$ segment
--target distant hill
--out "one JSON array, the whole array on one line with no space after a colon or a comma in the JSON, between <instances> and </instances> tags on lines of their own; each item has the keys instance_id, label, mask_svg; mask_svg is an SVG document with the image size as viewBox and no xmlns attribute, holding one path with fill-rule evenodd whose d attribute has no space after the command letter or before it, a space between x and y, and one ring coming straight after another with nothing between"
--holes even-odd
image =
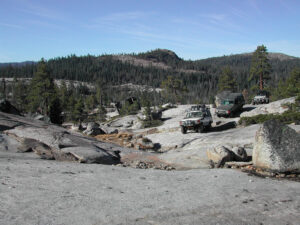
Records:
<instances>
[{"instance_id":1,"label":"distant hill","mask_svg":"<svg viewBox=\"0 0 300 225\"><path fill-rule=\"evenodd\" d=\"M177 56L177 54L169 50L163 49L158 49L138 54L123 54L119 55L83 56L78 57L74 55L66 57L60 57L48 60L48 65L52 73L54 79L61 79L94 82L100 78L104 86L121 85L130 83L138 85L146 85L155 88L159 88L162 81L169 76L174 76L182 80L190 92L185 97L186 102L194 102L199 100L206 101L216 94L218 79L223 67L230 66L238 83L238 91L242 91L245 88L249 88L248 80L251 61L252 53L239 54L226 56L209 58L200 60L184 60ZM290 56L280 53L269 53L269 57L272 67L271 80L266 84L272 87L276 86L279 80L288 76L293 68L300 67L300 58ZM0 77L32 77L37 65L33 62L24 62L22 63L0 64Z\"/></svg>"},{"instance_id":2,"label":"distant hill","mask_svg":"<svg viewBox=\"0 0 300 225\"><path fill-rule=\"evenodd\" d=\"M27 65L34 64L37 62L31 61L26 61L24 62L20 62L4 63L0 63L0 68L2 67L6 67L12 65L10 66L17 67L21 67Z\"/></svg>"}]
</instances>

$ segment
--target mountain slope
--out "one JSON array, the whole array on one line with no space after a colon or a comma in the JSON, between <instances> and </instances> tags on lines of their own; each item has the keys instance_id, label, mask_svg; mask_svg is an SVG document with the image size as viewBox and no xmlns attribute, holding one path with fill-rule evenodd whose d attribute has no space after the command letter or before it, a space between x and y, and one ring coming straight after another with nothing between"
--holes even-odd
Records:
<instances>
[{"instance_id":1,"label":"mountain slope","mask_svg":"<svg viewBox=\"0 0 300 225\"><path fill-rule=\"evenodd\" d=\"M249 88L248 77L251 64L251 53L217 57L193 61L187 61L180 58L174 52L163 49L157 49L146 53L134 54L113 55L91 56L92 55L78 57L74 55L66 57L61 57L48 60L48 65L51 71L53 78L58 79L76 80L81 81L94 82L99 79L104 86L119 85L130 83L141 85L147 85L156 88L160 87L161 82L169 76L174 76L182 80L190 92L184 96L187 102L196 101L200 99L207 101L212 96L216 94L218 78L221 73L223 67L229 65L238 84L238 91L242 91L245 88ZM300 67L300 58L293 57L278 53L270 53L269 56L272 67L271 80L266 84L272 87L276 86L279 80L288 76L293 68ZM36 68L36 64L26 64L22 66L16 66L16 65L0 67L0 77L32 77Z\"/></svg>"}]
</instances>

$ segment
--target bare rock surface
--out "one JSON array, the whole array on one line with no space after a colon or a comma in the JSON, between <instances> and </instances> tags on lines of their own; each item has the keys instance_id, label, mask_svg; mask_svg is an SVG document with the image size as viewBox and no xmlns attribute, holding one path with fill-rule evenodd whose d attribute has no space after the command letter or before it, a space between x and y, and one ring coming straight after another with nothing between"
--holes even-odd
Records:
<instances>
[{"instance_id":1,"label":"bare rock surface","mask_svg":"<svg viewBox=\"0 0 300 225\"><path fill-rule=\"evenodd\" d=\"M247 155L251 156L255 134L259 127L259 125L254 125L247 127L243 127L221 131L212 131L205 133L188 133L184 136L180 131L156 133L146 136L155 143L160 143L162 149L168 151L163 154L161 154L160 158L168 163L175 163L178 167L187 168L207 168L210 166L206 151L221 145L225 146L229 148L238 147L244 147L247 153Z\"/></svg>"},{"instance_id":2,"label":"bare rock surface","mask_svg":"<svg viewBox=\"0 0 300 225\"><path fill-rule=\"evenodd\" d=\"M258 131L257 131L254 145L253 154L253 162L255 166L267 169L283 172L296 170L300 170L300 135L293 129L281 123L274 120L272 120L264 123Z\"/></svg>"},{"instance_id":3,"label":"bare rock surface","mask_svg":"<svg viewBox=\"0 0 300 225\"><path fill-rule=\"evenodd\" d=\"M35 154L11 154L0 150L0 224L11 225L55 224L74 225L109 224L163 224L167 225L188 224L283 224L298 224L300 217L300 183L291 181L267 179L250 176L237 170L223 169L211 169L180 171L166 171L150 169L146 170L127 168L97 164L80 164L69 162L61 163L56 161L42 160L37 159Z\"/></svg>"},{"instance_id":4,"label":"bare rock surface","mask_svg":"<svg viewBox=\"0 0 300 225\"><path fill-rule=\"evenodd\" d=\"M43 158L47 159L68 160L73 160L88 163L95 163L112 164L119 163L120 159L119 152L127 150L113 144L104 143L100 142L95 139L84 136L78 133L70 133L64 128L27 118L5 113L0 113L0 125L5 130L4 133L16 139L23 145L19 149L24 152L31 148L32 150Z\"/></svg>"},{"instance_id":5,"label":"bare rock surface","mask_svg":"<svg viewBox=\"0 0 300 225\"><path fill-rule=\"evenodd\" d=\"M291 97L291 98L284 99L272 102L268 104L263 104L258 106L254 109L248 112L244 112L239 116L242 117L250 117L255 116L261 114L271 114L269 113L276 114L281 114L289 109L283 105L285 104L294 103L295 101L295 97Z\"/></svg>"},{"instance_id":6,"label":"bare rock surface","mask_svg":"<svg viewBox=\"0 0 300 225\"><path fill-rule=\"evenodd\" d=\"M135 115L129 115L127 116L123 116L125 117L118 118L108 123L109 126L115 128L117 128L119 130L124 130L130 128L135 125L137 126L139 124L139 120L137 116Z\"/></svg>"},{"instance_id":7,"label":"bare rock surface","mask_svg":"<svg viewBox=\"0 0 300 225\"><path fill-rule=\"evenodd\" d=\"M245 150L247 158L252 156L253 144L255 140L255 135L260 126L259 124L243 127L235 127L240 117L232 118L218 118L213 113L215 108L211 108L211 112L213 116L214 123L212 128L209 132L203 133L188 132L187 134L181 134L179 127L179 121L185 116L186 112L192 105L180 105L176 108L172 108L163 112L164 124L156 128L156 132L146 135L153 143L159 143L161 146L160 151L165 152L158 157L167 163L175 164L177 168L209 168L210 164L206 152L208 149L212 149L218 146L222 145L230 149L241 147ZM300 131L300 125L289 125L298 132ZM245 110L249 110L249 106L245 106ZM240 156L245 158L246 156Z\"/></svg>"}]
</instances>

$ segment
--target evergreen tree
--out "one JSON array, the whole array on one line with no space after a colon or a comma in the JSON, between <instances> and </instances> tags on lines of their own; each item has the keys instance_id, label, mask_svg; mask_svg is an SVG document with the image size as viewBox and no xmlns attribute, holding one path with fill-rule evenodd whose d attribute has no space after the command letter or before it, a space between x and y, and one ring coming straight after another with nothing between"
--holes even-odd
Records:
<instances>
[{"instance_id":1,"label":"evergreen tree","mask_svg":"<svg viewBox=\"0 0 300 225\"><path fill-rule=\"evenodd\" d=\"M28 106L28 110L31 112L39 111L41 114L49 116L50 105L52 101L56 96L55 97L56 92L54 82L50 75L46 62L45 62L43 58L39 63L38 68L37 66L37 71L31 81L29 91L28 98L27 98L29 103Z\"/></svg>"},{"instance_id":2,"label":"evergreen tree","mask_svg":"<svg viewBox=\"0 0 300 225\"><path fill-rule=\"evenodd\" d=\"M274 94L273 99L275 100L284 98L293 97L299 95L300 95L300 68L294 68L294 69L291 73L290 77L288 77L286 81L280 80L277 89L274 90Z\"/></svg>"},{"instance_id":3,"label":"evergreen tree","mask_svg":"<svg viewBox=\"0 0 300 225\"><path fill-rule=\"evenodd\" d=\"M291 75L287 80L286 84L287 88L286 94L288 97L293 96L299 95L300 93L300 68L295 68L291 73Z\"/></svg>"},{"instance_id":4,"label":"evergreen tree","mask_svg":"<svg viewBox=\"0 0 300 225\"><path fill-rule=\"evenodd\" d=\"M106 113L107 113L104 107L105 106L101 106L100 104L99 109L99 120L101 121L105 121L106 117Z\"/></svg>"},{"instance_id":5,"label":"evergreen tree","mask_svg":"<svg viewBox=\"0 0 300 225\"><path fill-rule=\"evenodd\" d=\"M253 80L257 83L258 80L259 82L259 89L262 90L263 90L264 86L264 81L271 78L270 77L269 75L271 71L271 66L269 62L267 49L266 46L262 45L260 46L258 46L254 53L253 53L251 66L250 71L250 76L249 80L251 81Z\"/></svg>"},{"instance_id":6,"label":"evergreen tree","mask_svg":"<svg viewBox=\"0 0 300 225\"><path fill-rule=\"evenodd\" d=\"M68 100L68 104L67 111L68 111L67 113L66 120L71 121L75 121L75 108L76 102L74 94L71 94Z\"/></svg>"},{"instance_id":7,"label":"evergreen tree","mask_svg":"<svg viewBox=\"0 0 300 225\"><path fill-rule=\"evenodd\" d=\"M102 81L98 79L96 82L96 101L97 101L99 105L103 105L103 91L102 89L103 85Z\"/></svg>"},{"instance_id":8,"label":"evergreen tree","mask_svg":"<svg viewBox=\"0 0 300 225\"><path fill-rule=\"evenodd\" d=\"M61 85L59 89L59 92L61 104L63 110L68 110L69 93L67 86L65 82L66 81L62 81Z\"/></svg>"},{"instance_id":9,"label":"evergreen tree","mask_svg":"<svg viewBox=\"0 0 300 225\"><path fill-rule=\"evenodd\" d=\"M18 80L17 78L14 78L12 92L12 101L15 106L22 112L24 112L27 104L27 100L26 95L28 87L22 80Z\"/></svg>"},{"instance_id":10,"label":"evergreen tree","mask_svg":"<svg viewBox=\"0 0 300 225\"><path fill-rule=\"evenodd\" d=\"M5 78L2 78L1 89L1 97L4 99L6 99L6 90L7 92L6 87L6 83Z\"/></svg>"},{"instance_id":11,"label":"evergreen tree","mask_svg":"<svg viewBox=\"0 0 300 225\"><path fill-rule=\"evenodd\" d=\"M161 86L161 87L165 89L166 93L166 97L170 100L174 102L175 101L173 100L178 101L180 100L182 96L178 95L181 94L184 92L187 92L187 89L183 84L182 80L175 78L172 76L168 76L166 80L162 81Z\"/></svg>"},{"instance_id":12,"label":"evergreen tree","mask_svg":"<svg viewBox=\"0 0 300 225\"><path fill-rule=\"evenodd\" d=\"M57 124L61 124L63 122L62 119L61 113L62 111L60 100L57 95L57 97L53 98L50 104L50 111L49 115L50 119L51 122Z\"/></svg>"},{"instance_id":13,"label":"evergreen tree","mask_svg":"<svg viewBox=\"0 0 300 225\"><path fill-rule=\"evenodd\" d=\"M94 94L90 94L92 95L88 95L85 100L85 104L86 108L88 111L91 110L92 110L96 107L97 103L96 98Z\"/></svg>"},{"instance_id":14,"label":"evergreen tree","mask_svg":"<svg viewBox=\"0 0 300 225\"><path fill-rule=\"evenodd\" d=\"M229 66L222 68L222 73L219 79L218 84L218 92L227 91L232 91L232 92L236 91L237 84L235 78L233 77L233 73Z\"/></svg>"},{"instance_id":15,"label":"evergreen tree","mask_svg":"<svg viewBox=\"0 0 300 225\"><path fill-rule=\"evenodd\" d=\"M81 124L82 120L83 122L84 116L84 104L82 98L80 97L77 101L75 105L74 106L73 113L72 111L74 122L79 122Z\"/></svg>"}]
</instances>

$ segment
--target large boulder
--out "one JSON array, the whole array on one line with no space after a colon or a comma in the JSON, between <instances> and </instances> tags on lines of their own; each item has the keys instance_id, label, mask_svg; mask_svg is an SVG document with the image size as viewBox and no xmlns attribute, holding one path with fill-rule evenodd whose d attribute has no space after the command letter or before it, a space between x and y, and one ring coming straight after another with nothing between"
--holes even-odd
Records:
<instances>
[{"instance_id":1,"label":"large boulder","mask_svg":"<svg viewBox=\"0 0 300 225\"><path fill-rule=\"evenodd\" d=\"M274 120L270 120L262 124L262 125L256 134L253 152L253 162L254 166L275 171L284 172L296 170L300 170L300 135L293 129L279 122Z\"/></svg>"},{"instance_id":2,"label":"large boulder","mask_svg":"<svg viewBox=\"0 0 300 225\"><path fill-rule=\"evenodd\" d=\"M235 161L236 159L236 155L230 150L224 146L217 146L216 148L208 149L206 152L208 159L212 161L215 165L216 163L216 167L220 167L224 166L225 163L229 161Z\"/></svg>"}]
</instances>

